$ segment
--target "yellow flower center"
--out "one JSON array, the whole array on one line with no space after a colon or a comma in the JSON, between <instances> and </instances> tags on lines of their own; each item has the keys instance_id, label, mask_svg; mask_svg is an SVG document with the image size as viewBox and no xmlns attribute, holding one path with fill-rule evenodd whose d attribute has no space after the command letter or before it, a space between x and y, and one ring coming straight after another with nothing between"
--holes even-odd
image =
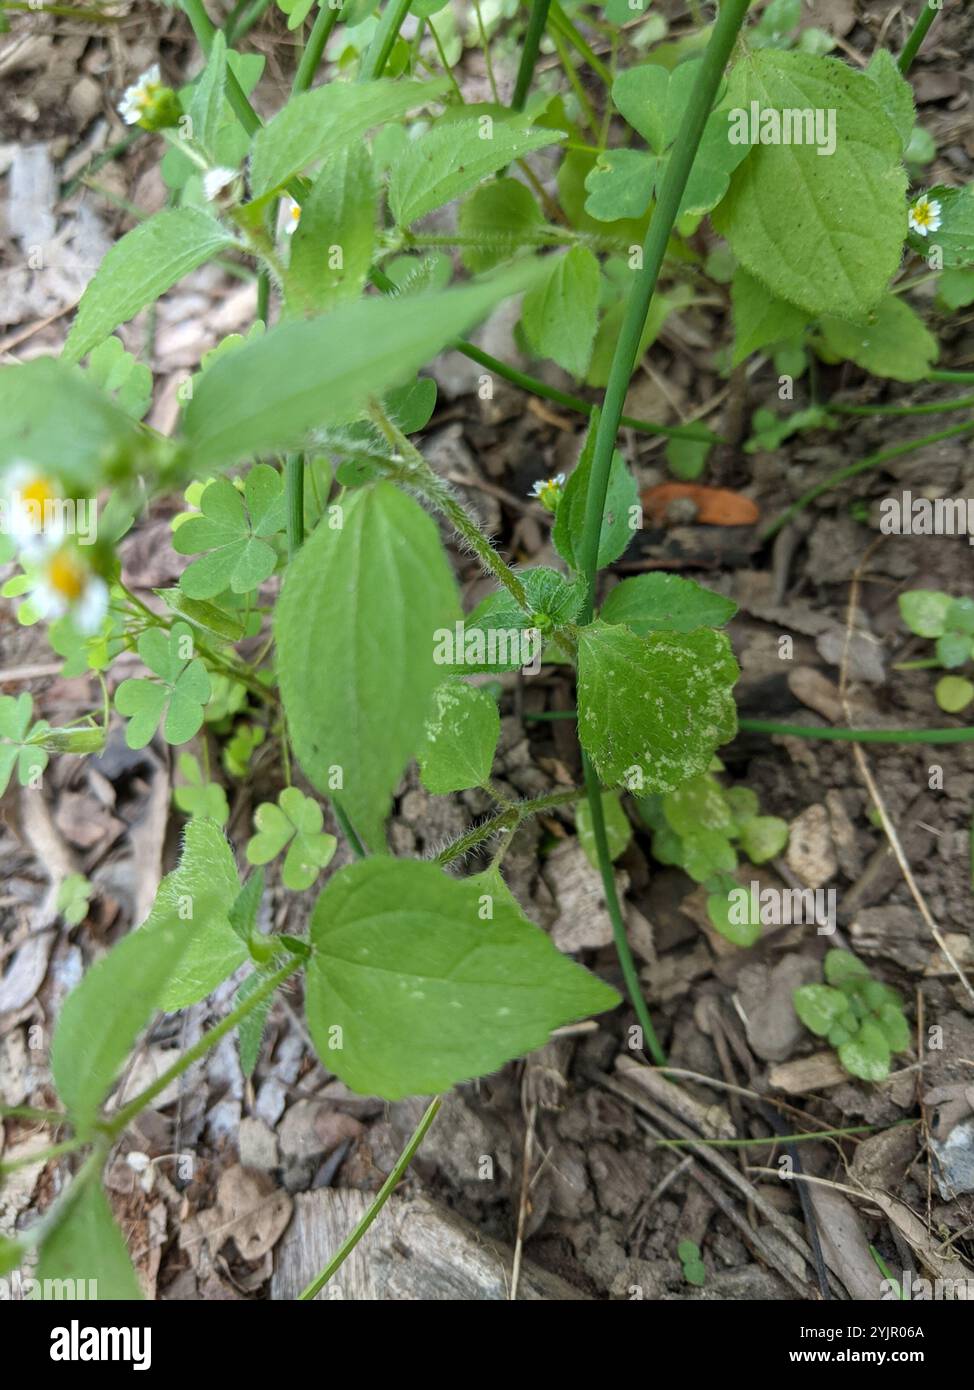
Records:
<instances>
[{"instance_id":1,"label":"yellow flower center","mask_svg":"<svg viewBox=\"0 0 974 1390\"><path fill-rule=\"evenodd\" d=\"M925 202L920 202L914 206L913 213L915 222L921 226L928 227L933 220L933 214L929 203Z\"/></svg>"},{"instance_id":2,"label":"yellow flower center","mask_svg":"<svg viewBox=\"0 0 974 1390\"><path fill-rule=\"evenodd\" d=\"M87 577L86 570L71 551L61 550L52 557L47 568L47 580L53 590L70 602L76 602L84 593Z\"/></svg>"},{"instance_id":3,"label":"yellow flower center","mask_svg":"<svg viewBox=\"0 0 974 1390\"><path fill-rule=\"evenodd\" d=\"M37 476L19 490L21 498L31 510L35 511L38 516L42 517L46 505L55 499L57 494L47 479Z\"/></svg>"}]
</instances>

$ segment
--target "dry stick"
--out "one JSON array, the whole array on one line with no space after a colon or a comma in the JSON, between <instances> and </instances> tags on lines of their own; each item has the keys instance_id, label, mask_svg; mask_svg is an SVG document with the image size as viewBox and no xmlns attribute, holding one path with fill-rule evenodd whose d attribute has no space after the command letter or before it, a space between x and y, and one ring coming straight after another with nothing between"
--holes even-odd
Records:
<instances>
[{"instance_id":1,"label":"dry stick","mask_svg":"<svg viewBox=\"0 0 974 1390\"><path fill-rule=\"evenodd\" d=\"M516 1301L521 1265L530 1187L530 1167L533 1154L534 1139L538 1105L536 1101L531 1104L527 1119L522 1170L522 1176L510 1290L509 1301Z\"/></svg>"},{"instance_id":2,"label":"dry stick","mask_svg":"<svg viewBox=\"0 0 974 1390\"><path fill-rule=\"evenodd\" d=\"M974 1003L974 988L953 955L931 913L925 899L920 891L894 825L888 813L884 800L860 744L853 744L853 754L861 775L880 818L882 826L912 896L934 940ZM858 600L862 574L874 551L883 542L881 537L871 544L853 575L848 605L845 637L840 674L839 690L845 715L851 724L852 717L848 694L848 675L849 653L853 627L858 608Z\"/></svg>"}]
</instances>

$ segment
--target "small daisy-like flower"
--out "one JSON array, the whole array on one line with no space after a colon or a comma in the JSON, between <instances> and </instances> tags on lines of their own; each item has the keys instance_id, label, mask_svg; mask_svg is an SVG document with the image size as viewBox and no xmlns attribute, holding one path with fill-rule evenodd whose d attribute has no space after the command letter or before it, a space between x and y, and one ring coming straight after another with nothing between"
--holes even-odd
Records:
<instances>
[{"instance_id":1,"label":"small daisy-like flower","mask_svg":"<svg viewBox=\"0 0 974 1390\"><path fill-rule=\"evenodd\" d=\"M86 635L96 632L100 627L108 609L108 588L104 581L91 570L75 547L70 545L62 545L46 553L37 567L37 582L31 591L31 603L41 618L50 620L69 615L78 631Z\"/></svg>"},{"instance_id":2,"label":"small daisy-like flower","mask_svg":"<svg viewBox=\"0 0 974 1390\"><path fill-rule=\"evenodd\" d=\"M553 477L535 482L529 495L538 499L546 509L554 513L561 496L562 489L565 483L565 473L559 473Z\"/></svg>"},{"instance_id":3,"label":"small daisy-like flower","mask_svg":"<svg viewBox=\"0 0 974 1390\"><path fill-rule=\"evenodd\" d=\"M203 177L203 190L206 200L211 202L217 199L224 189L228 188L237 177L237 170L222 166L218 166L208 170Z\"/></svg>"},{"instance_id":4,"label":"small daisy-like flower","mask_svg":"<svg viewBox=\"0 0 974 1390\"><path fill-rule=\"evenodd\" d=\"M941 202L924 195L909 209L908 220L910 229L919 235L925 237L930 232L936 232L941 227Z\"/></svg>"},{"instance_id":5,"label":"small daisy-like flower","mask_svg":"<svg viewBox=\"0 0 974 1390\"><path fill-rule=\"evenodd\" d=\"M182 113L175 91L163 84L159 64L154 64L126 89L117 108L124 121L131 125L141 125L148 129L159 129L177 124Z\"/></svg>"},{"instance_id":6,"label":"small daisy-like flower","mask_svg":"<svg viewBox=\"0 0 974 1390\"><path fill-rule=\"evenodd\" d=\"M298 225L301 215L301 207L292 198L288 197L284 199L283 220L283 229L286 235L293 235Z\"/></svg>"},{"instance_id":7,"label":"small daisy-like flower","mask_svg":"<svg viewBox=\"0 0 974 1390\"><path fill-rule=\"evenodd\" d=\"M60 541L64 534L64 517L59 504L63 497L58 481L30 462L17 461L4 472L0 494L0 522L4 531L11 535L20 550L28 554L42 545Z\"/></svg>"}]
</instances>

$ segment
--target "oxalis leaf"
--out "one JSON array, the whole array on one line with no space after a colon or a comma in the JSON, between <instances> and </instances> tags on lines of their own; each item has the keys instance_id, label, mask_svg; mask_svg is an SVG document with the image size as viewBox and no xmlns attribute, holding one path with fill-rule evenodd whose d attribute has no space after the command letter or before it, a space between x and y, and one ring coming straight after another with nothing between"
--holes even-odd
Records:
<instances>
[{"instance_id":1,"label":"oxalis leaf","mask_svg":"<svg viewBox=\"0 0 974 1390\"><path fill-rule=\"evenodd\" d=\"M300 445L312 429L349 423L361 413L369 400L413 379L415 373L453 339L483 318L500 300L529 287L541 271L539 265L529 263L460 288L422 295L360 299L317 318L284 322L210 366L199 381L185 415L185 433L198 469Z\"/></svg>"},{"instance_id":2,"label":"oxalis leaf","mask_svg":"<svg viewBox=\"0 0 974 1390\"><path fill-rule=\"evenodd\" d=\"M606 784L624 783L633 792L668 792L707 768L716 747L732 738L736 730L736 711L732 690L740 672L725 634L706 628L685 634L655 633L640 638L627 628L597 621L579 630L578 669L579 737Z\"/></svg>"},{"instance_id":3,"label":"oxalis leaf","mask_svg":"<svg viewBox=\"0 0 974 1390\"><path fill-rule=\"evenodd\" d=\"M131 319L140 309L153 302L188 273L234 243L234 237L209 213L187 207L163 211L136 226L110 249L84 293L62 354L65 359L74 363L109 335L116 326Z\"/></svg>"},{"instance_id":4,"label":"oxalis leaf","mask_svg":"<svg viewBox=\"0 0 974 1390\"><path fill-rule=\"evenodd\" d=\"M129 678L120 683L115 696L116 709L129 719L126 731L126 743L133 749L146 747L164 715L163 736L169 744L185 743L197 733L203 722L204 707L211 694L209 677L201 660L194 655L195 649L191 628L185 623L175 622L169 634L158 628L150 629L139 637L137 646L141 660L161 679Z\"/></svg>"},{"instance_id":5,"label":"oxalis leaf","mask_svg":"<svg viewBox=\"0 0 974 1390\"><path fill-rule=\"evenodd\" d=\"M457 590L434 524L414 500L387 482L354 491L345 502L340 530L321 523L290 565L275 616L279 676L286 715L297 756L307 776L322 795L338 797L371 850L384 847L383 823L394 789L407 762L421 745L432 694L442 675L433 658L436 630L449 628L459 616Z\"/></svg>"},{"instance_id":6,"label":"oxalis leaf","mask_svg":"<svg viewBox=\"0 0 974 1390\"><path fill-rule=\"evenodd\" d=\"M227 478L218 478L205 488L200 499L200 516L190 516L174 533L172 543L178 554L208 552L190 564L180 579L180 588L191 599L203 600L213 598L228 588L235 593L247 593L258 587L273 571L277 558L276 550L264 539L284 527L284 496L281 475L269 464L258 464L247 474L243 496Z\"/></svg>"},{"instance_id":7,"label":"oxalis leaf","mask_svg":"<svg viewBox=\"0 0 974 1390\"><path fill-rule=\"evenodd\" d=\"M160 1007L176 1007L203 997L218 979L196 993L181 994L176 982L180 968L184 979L211 949L209 942L220 911L224 913L239 889L229 849L219 829L210 822L192 821L186 830L186 846L180 868L163 880L154 906L144 925L129 933L86 973L80 984L68 996L61 1011L51 1048L51 1069L55 1084L79 1133L87 1135L96 1120L99 1108L143 1028ZM175 993L181 997L178 1006L164 1002ZM240 959L245 956L236 937L231 937Z\"/></svg>"},{"instance_id":8,"label":"oxalis leaf","mask_svg":"<svg viewBox=\"0 0 974 1390\"><path fill-rule=\"evenodd\" d=\"M319 899L310 922L314 954L307 970L306 1013L313 1041L326 1066L355 1091L395 1099L445 1090L460 1081L495 1071L509 1060L544 1045L553 1027L618 1005L616 992L558 952L546 935L524 918L507 891L498 892L494 879L484 875L462 880L450 878L431 862L373 859L349 866L332 879Z\"/></svg>"},{"instance_id":9,"label":"oxalis leaf","mask_svg":"<svg viewBox=\"0 0 974 1390\"><path fill-rule=\"evenodd\" d=\"M885 112L877 84L837 59L766 49L746 56L732 71L726 105L749 116L754 101L761 112L803 111L835 113L835 148L831 154L820 153L817 144L757 144L735 172L728 195L713 213L714 228L727 238L740 262L779 297L810 313L862 319L875 307L899 262L905 233L905 174L900 164L900 137Z\"/></svg>"},{"instance_id":10,"label":"oxalis leaf","mask_svg":"<svg viewBox=\"0 0 974 1390\"><path fill-rule=\"evenodd\" d=\"M289 845L281 877L285 886L293 891L303 891L312 885L321 871L330 861L337 846L336 837L323 832L323 815L321 807L297 788L288 787L279 794L278 805L263 802L254 812L254 821L257 832L248 843L246 853L249 864L260 865L268 863Z\"/></svg>"}]
</instances>

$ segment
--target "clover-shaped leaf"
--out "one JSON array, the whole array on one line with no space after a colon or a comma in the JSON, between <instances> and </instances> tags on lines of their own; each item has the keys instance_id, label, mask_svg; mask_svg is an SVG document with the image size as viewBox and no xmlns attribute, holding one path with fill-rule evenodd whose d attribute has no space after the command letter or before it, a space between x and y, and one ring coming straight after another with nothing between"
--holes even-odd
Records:
<instances>
[{"instance_id":1,"label":"clover-shaped leaf","mask_svg":"<svg viewBox=\"0 0 974 1390\"><path fill-rule=\"evenodd\" d=\"M197 733L203 722L205 704L210 698L210 680L203 662L195 654L192 631L186 623L177 622L168 634L159 628L148 629L138 640L138 651L143 662L160 679L130 678L121 683L115 695L115 705L118 712L129 719L126 734L127 745L133 749L145 748L163 720L163 738L170 744L184 744Z\"/></svg>"},{"instance_id":2,"label":"clover-shaped leaf","mask_svg":"<svg viewBox=\"0 0 974 1390\"><path fill-rule=\"evenodd\" d=\"M281 475L268 464L258 464L248 473L242 495L230 481L221 477L207 486L200 499L200 515L187 519L173 535L173 547L180 555L206 552L190 564L179 581L182 591L192 599L210 599L228 588L235 593L246 593L256 588L273 572L278 554L265 538L281 530L284 524L284 496Z\"/></svg>"},{"instance_id":3,"label":"clover-shaped leaf","mask_svg":"<svg viewBox=\"0 0 974 1390\"><path fill-rule=\"evenodd\" d=\"M323 815L320 805L295 788L286 788L279 796L277 806L270 802L259 805L254 814L254 822L257 832L249 841L246 850L247 861L254 865L264 865L277 856L289 844L282 874L284 885L293 891L302 891L310 887L334 854L337 844L335 837L322 831Z\"/></svg>"},{"instance_id":4,"label":"clover-shaped leaf","mask_svg":"<svg viewBox=\"0 0 974 1390\"><path fill-rule=\"evenodd\" d=\"M177 764L186 784L175 787L173 793L174 802L178 809L192 818L210 819L223 827L229 818L229 809L225 792L222 786L205 779L197 759L189 753L181 754Z\"/></svg>"},{"instance_id":5,"label":"clover-shaped leaf","mask_svg":"<svg viewBox=\"0 0 974 1390\"><path fill-rule=\"evenodd\" d=\"M0 695L0 795L5 789L16 766L20 786L34 785L48 763L48 754L45 748L29 743L30 739L42 733L49 727L46 721L37 721L31 728L32 696L26 692L17 697Z\"/></svg>"},{"instance_id":6,"label":"clover-shaped leaf","mask_svg":"<svg viewBox=\"0 0 974 1390\"><path fill-rule=\"evenodd\" d=\"M58 910L70 926L78 926L87 916L90 898L94 887L83 874L75 873L67 876L62 882L58 891L56 903Z\"/></svg>"}]
</instances>

